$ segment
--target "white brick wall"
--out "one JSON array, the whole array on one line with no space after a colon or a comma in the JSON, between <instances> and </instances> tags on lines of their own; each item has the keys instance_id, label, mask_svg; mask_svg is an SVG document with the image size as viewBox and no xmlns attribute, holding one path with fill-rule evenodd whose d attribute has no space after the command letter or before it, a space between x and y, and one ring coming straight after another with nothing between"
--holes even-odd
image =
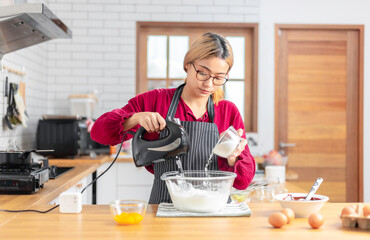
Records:
<instances>
[{"instance_id":1,"label":"white brick wall","mask_svg":"<svg viewBox=\"0 0 370 240\"><path fill-rule=\"evenodd\" d=\"M73 39L57 39L4 56L5 60L27 67L27 109L31 117L29 128L20 130L17 134L18 142L23 138L25 146L30 147L34 146L35 133L38 119L43 114L68 114L69 108L68 95L74 93L89 93L96 89L99 91L99 105L95 117L99 116L104 112L123 106L129 99L135 95L136 27L137 21L233 22L259 22L259 0L134 0L29 0L29 2L44 2L73 32ZM11 132L1 132L0 143L7 142ZM3 117L3 107L0 111Z\"/></svg>"},{"instance_id":2,"label":"white brick wall","mask_svg":"<svg viewBox=\"0 0 370 240\"><path fill-rule=\"evenodd\" d=\"M41 115L46 113L45 110L47 107L47 62L46 45L39 45L12 53L6 54L3 58L3 64L14 69L22 71L24 66L26 74L26 77L22 78L14 74L4 72L0 74L1 83L0 94L1 104L0 111L0 115L3 120L7 105L7 100L4 96L5 75L8 75L10 81L17 83L20 81L24 81L26 85L26 108L29 115L28 127L24 128L19 124L14 131L2 127L0 129L0 150L8 147L8 140L15 139L18 146L23 149L30 149L35 147L36 133L37 122Z\"/></svg>"}]
</instances>

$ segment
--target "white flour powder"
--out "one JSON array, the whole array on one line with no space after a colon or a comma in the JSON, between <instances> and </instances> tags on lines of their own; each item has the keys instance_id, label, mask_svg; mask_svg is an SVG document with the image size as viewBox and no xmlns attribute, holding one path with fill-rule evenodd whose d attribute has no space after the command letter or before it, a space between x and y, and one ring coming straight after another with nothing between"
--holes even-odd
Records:
<instances>
[{"instance_id":1,"label":"white flour powder","mask_svg":"<svg viewBox=\"0 0 370 240\"><path fill-rule=\"evenodd\" d=\"M215 146L213 150L213 153L221 157L226 158L232 154L238 145L239 144L239 140L237 139L235 140L233 140L220 143Z\"/></svg>"}]
</instances>

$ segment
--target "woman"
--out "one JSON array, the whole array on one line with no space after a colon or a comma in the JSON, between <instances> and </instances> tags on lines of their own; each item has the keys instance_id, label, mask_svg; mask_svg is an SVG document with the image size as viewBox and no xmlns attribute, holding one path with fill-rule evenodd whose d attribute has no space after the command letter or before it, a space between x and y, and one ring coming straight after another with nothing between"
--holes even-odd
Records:
<instances>
[{"instance_id":1,"label":"woman","mask_svg":"<svg viewBox=\"0 0 370 240\"><path fill-rule=\"evenodd\" d=\"M229 72L233 64L233 55L231 46L225 38L215 33L205 33L191 46L184 59L184 69L187 74L184 84L175 89L156 89L139 95L129 100L128 104L122 108L106 113L99 117L93 126L91 133L91 138L99 143L113 145L120 143L125 132L129 130L136 131L140 125L145 128L149 133L158 134L166 125L165 119L179 118L182 126L188 131L191 145L189 152L181 157L184 170L204 170L207 161L221 133L225 131L231 125L238 129L238 133L243 139L239 145L237 151L226 159L215 156L208 168L210 170L218 170L235 172L237 176L234 182L234 187L238 189L245 189L251 181L255 173L255 161L251 155L245 138L244 125L240 114L235 104L222 99L223 95L222 85L226 83ZM156 204L163 202L171 202L165 183L159 177L165 172L178 170L175 161L164 161L145 168L155 175L149 203ZM127 134L125 141L133 136Z\"/></svg>"}]
</instances>

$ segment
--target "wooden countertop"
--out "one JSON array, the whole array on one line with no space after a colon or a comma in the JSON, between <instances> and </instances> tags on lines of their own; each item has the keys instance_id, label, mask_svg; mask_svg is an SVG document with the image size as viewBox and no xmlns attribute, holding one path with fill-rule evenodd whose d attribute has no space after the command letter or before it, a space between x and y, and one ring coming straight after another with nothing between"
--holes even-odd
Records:
<instances>
[{"instance_id":1,"label":"wooden countertop","mask_svg":"<svg viewBox=\"0 0 370 240\"><path fill-rule=\"evenodd\" d=\"M316 234L322 230L314 231L309 229L307 224L303 224L303 220L298 220L292 225L281 230L271 229L267 222L267 217L270 213L279 209L279 205L270 203L262 204L250 203L254 216L247 218L156 218L155 214L157 206L153 205L149 206L147 215L142 223L136 226L118 226L113 220L108 206L84 205L81 214L60 214L58 208L46 214L34 213L12 213L0 212L0 239L71 239L75 238L82 239L139 238L152 239L165 239L184 238L204 239L208 233L212 239L221 237L256 236L275 236L276 232L287 232L289 237L291 233ZM48 210L53 206L48 203L82 179L96 170L102 164L113 160L108 156L101 156L96 159L87 158L71 159L51 159L49 164L61 166L75 166L73 170L67 172L54 180L49 180L38 193L26 195L0 195L0 209L18 210L29 209L36 209L42 211ZM338 229L339 219L330 216L328 223L329 234ZM302 192L303 190L288 182L284 185L291 192ZM332 207L330 214L337 213L337 208ZM123 161L132 161L132 159L123 159ZM179 236L175 235L179 231Z\"/></svg>"},{"instance_id":2,"label":"wooden countertop","mask_svg":"<svg viewBox=\"0 0 370 240\"><path fill-rule=\"evenodd\" d=\"M37 192L33 194L11 195L0 195L0 209L15 210L35 209L43 211L48 209L53 206L48 203L60 195L59 194L65 191L84 178L95 171L99 166L99 164L83 164L79 165L73 165L76 167L55 179L51 179L43 185L45 186ZM15 216L20 213L12 213L0 212L0 226L11 220ZM35 206L43 206L40 208Z\"/></svg>"},{"instance_id":3,"label":"wooden countertop","mask_svg":"<svg viewBox=\"0 0 370 240\"><path fill-rule=\"evenodd\" d=\"M58 208L47 214L27 213L19 214L0 228L0 239L35 239L39 240L46 239L87 239L91 240L98 239L156 239L160 240L169 239L269 239L279 240L296 239L349 239L368 239L370 231L355 229L348 229L342 228L341 220L338 215L341 209L350 203L326 203L320 211L325 218L325 224L319 229L311 229L306 218L297 218L281 229L275 229L270 226L267 220L271 213L282 210L278 203L249 203L252 213L252 217L227 217L187 218L157 218L155 215L158 205L149 205L144 219L140 224L131 226L120 226L115 223L110 212L109 205L84 205L81 214L60 214Z\"/></svg>"},{"instance_id":4,"label":"wooden countertop","mask_svg":"<svg viewBox=\"0 0 370 240\"><path fill-rule=\"evenodd\" d=\"M49 159L49 165L63 166L72 166L83 165L98 164L100 165L108 161L111 161L109 155L99 155L95 158L91 158L90 156L81 156L77 158L69 159L70 158L65 158Z\"/></svg>"},{"instance_id":5,"label":"wooden countertop","mask_svg":"<svg viewBox=\"0 0 370 240\"><path fill-rule=\"evenodd\" d=\"M49 165L66 166L84 165L87 164L102 164L108 162L112 162L115 158L110 155L99 155L95 158L91 158L90 156L83 156L73 159L65 158L57 159L49 159ZM118 158L117 158L116 162L132 162L133 164L133 160L132 156L126 155L122 155Z\"/></svg>"},{"instance_id":6,"label":"wooden countertop","mask_svg":"<svg viewBox=\"0 0 370 240\"><path fill-rule=\"evenodd\" d=\"M53 206L48 204L63 192L72 187L82 179L91 174L102 164L106 162L111 162L114 160L108 155L101 155L94 159L88 156L84 156L73 159L49 159L49 165L56 165L62 167L76 167L55 179L51 179L45 183L43 188L36 193L32 194L12 195L0 195L0 209L17 210L36 209L42 211L47 210ZM12 213L0 212L0 226L13 219L13 218L20 213ZM116 161L133 161L132 158L120 158Z\"/></svg>"},{"instance_id":7,"label":"wooden countertop","mask_svg":"<svg viewBox=\"0 0 370 240\"><path fill-rule=\"evenodd\" d=\"M37 210L47 210L52 206L47 204L60 195L59 194L65 191L84 178L95 171L101 164L108 162L112 162L113 158L109 155L101 155L94 159L88 156L85 156L74 159L49 159L49 164L64 167L74 166L75 168L69 171L55 179L51 179L45 183L44 188L35 194L19 195L0 195L0 209L16 210L33 209L37 206L42 206ZM0 226L13 218L17 213L10 213L0 212ZM294 185L287 183L286 187L292 191L290 192L302 192L302 190ZM118 162L133 162L132 158L127 157L117 159Z\"/></svg>"}]
</instances>

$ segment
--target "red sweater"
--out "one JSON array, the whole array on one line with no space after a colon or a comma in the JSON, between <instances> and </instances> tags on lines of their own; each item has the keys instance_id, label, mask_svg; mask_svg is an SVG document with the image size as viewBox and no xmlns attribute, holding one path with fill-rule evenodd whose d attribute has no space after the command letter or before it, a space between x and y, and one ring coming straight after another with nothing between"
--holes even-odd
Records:
<instances>
[{"instance_id":1,"label":"red sweater","mask_svg":"<svg viewBox=\"0 0 370 240\"><path fill-rule=\"evenodd\" d=\"M172 89L157 89L138 95L130 100L127 105L120 109L115 109L100 116L93 125L91 132L91 138L95 141L107 145L115 145L121 142L124 133L123 128L123 122L133 114L139 112L158 112L165 119L173 96L176 89ZM218 165L220 170L225 171L235 172L237 176L234 182L235 189L246 189L254 177L255 171L255 161L250 152L248 146L244 149L234 167L229 166L225 158L218 157ZM221 100L215 107L215 111L214 122L217 126L220 133L224 132L231 124L236 129L245 128L240 114L235 104L226 100ZM191 110L181 98L175 116L182 121L190 121L209 122L207 111L202 118L196 119ZM153 167L148 165L147 170L153 173ZM127 134L126 141L134 136ZM138 125L131 130L136 131L140 126ZM245 138L245 131L242 136Z\"/></svg>"}]
</instances>

